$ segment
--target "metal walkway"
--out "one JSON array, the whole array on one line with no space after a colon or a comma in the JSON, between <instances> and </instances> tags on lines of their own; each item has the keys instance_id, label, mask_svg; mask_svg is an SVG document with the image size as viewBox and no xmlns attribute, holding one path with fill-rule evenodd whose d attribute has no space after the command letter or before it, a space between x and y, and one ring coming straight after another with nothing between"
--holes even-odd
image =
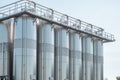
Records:
<instances>
[{"instance_id":1,"label":"metal walkway","mask_svg":"<svg viewBox=\"0 0 120 80\"><path fill-rule=\"evenodd\" d=\"M115 41L114 36L114 35L104 32L104 29L101 28L85 22L75 18L71 17L67 15L46 7L36 3L32 1L26 0L20 0L22 1L18 1L8 5L1 7L0 8L0 21L3 21L8 19L13 18L20 16L24 14L27 14L33 17L48 21L49 22L54 24L59 25L68 29L76 30L76 31L80 33L87 34L93 37L96 37L104 41L105 42L111 42Z\"/></svg>"}]
</instances>

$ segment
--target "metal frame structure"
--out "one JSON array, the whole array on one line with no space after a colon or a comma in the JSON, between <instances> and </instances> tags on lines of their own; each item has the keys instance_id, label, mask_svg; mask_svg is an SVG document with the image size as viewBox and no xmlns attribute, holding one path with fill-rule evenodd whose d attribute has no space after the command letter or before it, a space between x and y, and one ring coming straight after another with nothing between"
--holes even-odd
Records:
<instances>
[{"instance_id":1,"label":"metal frame structure","mask_svg":"<svg viewBox=\"0 0 120 80\"><path fill-rule=\"evenodd\" d=\"M87 34L93 37L96 37L102 40L104 41L102 42L111 42L115 41L114 36L115 35L110 34L105 32L104 29L101 28L96 26L80 20L69 16L65 14L59 12L47 7L41 5L29 0L20 0L22 1L18 1L11 4L5 5L7 6L0 7L0 21L2 21L12 18L20 16L24 14L27 14L33 17L41 19L49 22L55 24L59 25L65 28L74 30L80 33L81 34Z\"/></svg>"}]
</instances>

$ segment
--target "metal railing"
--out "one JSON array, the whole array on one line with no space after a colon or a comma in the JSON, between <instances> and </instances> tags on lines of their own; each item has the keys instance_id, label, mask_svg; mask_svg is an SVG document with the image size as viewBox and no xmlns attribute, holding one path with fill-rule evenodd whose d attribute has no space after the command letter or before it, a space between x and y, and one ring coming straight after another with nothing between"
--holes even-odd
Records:
<instances>
[{"instance_id":1,"label":"metal railing","mask_svg":"<svg viewBox=\"0 0 120 80\"><path fill-rule=\"evenodd\" d=\"M103 39L107 39L109 41L114 41L115 39L114 40L114 35L104 32L105 31L101 28L85 22L75 18L71 17L67 15L54 10L50 8L48 8L39 4L36 3L32 1L26 0L21 0L23 1L19 1L2 7L0 7L0 19L5 17L9 16L22 12L26 11L27 12L34 14L38 16L41 16L43 18L56 22L74 29L82 31L86 33L87 33L103 38Z\"/></svg>"}]
</instances>

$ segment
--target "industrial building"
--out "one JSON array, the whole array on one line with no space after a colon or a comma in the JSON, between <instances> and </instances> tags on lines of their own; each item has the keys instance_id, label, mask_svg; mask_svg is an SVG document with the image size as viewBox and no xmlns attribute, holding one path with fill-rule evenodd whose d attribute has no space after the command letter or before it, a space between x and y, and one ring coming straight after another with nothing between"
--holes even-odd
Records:
<instances>
[{"instance_id":1,"label":"industrial building","mask_svg":"<svg viewBox=\"0 0 120 80\"><path fill-rule=\"evenodd\" d=\"M67 15L41 5L32 1L26 0L22 0L0 7L0 80L103 80L103 43L115 41L114 36L114 35L107 33L101 28L94 25L69 16Z\"/></svg>"}]
</instances>

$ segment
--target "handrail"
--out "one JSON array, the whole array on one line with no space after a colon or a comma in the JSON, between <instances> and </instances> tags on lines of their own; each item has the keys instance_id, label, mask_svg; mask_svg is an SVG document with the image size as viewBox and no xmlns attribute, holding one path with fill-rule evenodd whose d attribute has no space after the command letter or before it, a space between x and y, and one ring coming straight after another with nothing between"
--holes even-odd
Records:
<instances>
[{"instance_id":1,"label":"handrail","mask_svg":"<svg viewBox=\"0 0 120 80\"><path fill-rule=\"evenodd\" d=\"M48 8L32 1L28 0L20 0L22 1L18 1L7 5L2 7L0 7L0 19L5 17L8 16L16 14L14 13L19 13L23 11L26 11L36 15L41 16L44 18L46 18L50 20L54 21L67 26L81 31L91 34L98 36L102 38L108 39L110 41L114 41L115 39L114 40L114 35L113 35L109 33L104 32L104 29L101 28L86 22L82 21L79 19L77 19L62 13L54 10L50 8ZM4 15L2 14L6 14L6 16Z\"/></svg>"}]
</instances>

